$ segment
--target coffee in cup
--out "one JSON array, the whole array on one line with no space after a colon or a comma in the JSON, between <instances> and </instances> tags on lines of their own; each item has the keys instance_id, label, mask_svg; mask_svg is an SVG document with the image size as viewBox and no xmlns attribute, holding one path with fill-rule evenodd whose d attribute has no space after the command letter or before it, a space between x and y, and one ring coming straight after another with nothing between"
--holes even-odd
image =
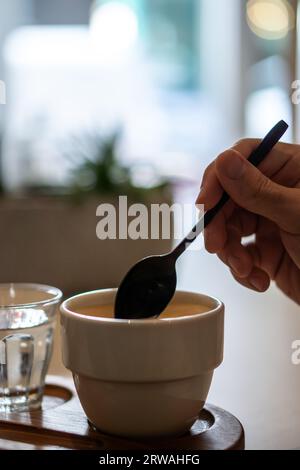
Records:
<instances>
[{"instance_id":1,"label":"coffee in cup","mask_svg":"<svg viewBox=\"0 0 300 470\"><path fill-rule=\"evenodd\" d=\"M157 318L161 320L171 318L184 317L202 313L207 312L209 309L207 305L203 305L195 303L181 303L173 301L167 307L161 314L161 315ZM106 305L99 305L82 307L78 309L77 313L88 316L92 317L107 318L114 319L114 304L108 304Z\"/></svg>"}]
</instances>

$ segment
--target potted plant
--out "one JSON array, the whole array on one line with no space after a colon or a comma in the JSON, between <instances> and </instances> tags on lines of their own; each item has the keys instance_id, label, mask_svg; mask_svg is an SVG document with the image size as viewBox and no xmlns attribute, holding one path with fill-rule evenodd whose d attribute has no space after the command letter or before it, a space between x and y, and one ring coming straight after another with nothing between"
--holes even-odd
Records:
<instances>
[{"instance_id":1,"label":"potted plant","mask_svg":"<svg viewBox=\"0 0 300 470\"><path fill-rule=\"evenodd\" d=\"M60 188L36 184L28 187L21 197L2 196L0 207L0 215L1 219L0 232L1 260L0 282L14 281L19 282L33 281L58 286L66 295L80 291L116 286L131 265L141 258L149 255L167 252L171 247L171 239L110 239L100 240L96 235L97 218L96 211L99 204L109 203L118 208L118 195L126 195L129 203L143 202L148 208L152 203L171 203L170 184L163 179L151 185L136 184L133 169L122 165L117 157L119 132L105 138L97 134L74 140L66 152L71 168L69 182Z\"/></svg>"}]
</instances>

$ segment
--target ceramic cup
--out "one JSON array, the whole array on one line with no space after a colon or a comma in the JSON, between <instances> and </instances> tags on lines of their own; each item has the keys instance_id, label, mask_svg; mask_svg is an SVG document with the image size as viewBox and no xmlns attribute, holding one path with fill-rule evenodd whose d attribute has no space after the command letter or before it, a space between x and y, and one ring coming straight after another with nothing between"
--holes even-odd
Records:
<instances>
[{"instance_id":1,"label":"ceramic cup","mask_svg":"<svg viewBox=\"0 0 300 470\"><path fill-rule=\"evenodd\" d=\"M205 403L210 386L214 370L223 360L224 306L219 300L197 293L177 291L175 295L175 301L208 306L208 312L174 318L138 320L120 320L87 316L76 312L82 307L114 304L116 289L107 289L77 295L65 301L61 307L63 364L72 371L77 392L82 406L90 423L103 432L115 435L137 438L170 436L183 434L193 425Z\"/></svg>"}]
</instances>

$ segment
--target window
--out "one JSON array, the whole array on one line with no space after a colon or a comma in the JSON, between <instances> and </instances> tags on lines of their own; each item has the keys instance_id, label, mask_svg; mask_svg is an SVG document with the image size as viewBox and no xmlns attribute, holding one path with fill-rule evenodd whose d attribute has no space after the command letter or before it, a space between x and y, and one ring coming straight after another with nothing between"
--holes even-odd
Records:
<instances>
[{"instance_id":1,"label":"window","mask_svg":"<svg viewBox=\"0 0 300 470\"><path fill-rule=\"evenodd\" d=\"M201 0L143 0L142 5L145 44L148 52L158 67L160 80L166 85L183 88L195 88L199 82L199 46L198 42L199 34Z\"/></svg>"}]
</instances>

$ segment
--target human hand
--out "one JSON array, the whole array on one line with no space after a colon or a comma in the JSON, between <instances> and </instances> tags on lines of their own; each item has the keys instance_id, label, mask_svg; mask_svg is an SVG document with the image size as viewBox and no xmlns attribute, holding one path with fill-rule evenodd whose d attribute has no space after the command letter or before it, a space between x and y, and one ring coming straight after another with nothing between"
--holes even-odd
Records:
<instances>
[{"instance_id":1,"label":"human hand","mask_svg":"<svg viewBox=\"0 0 300 470\"><path fill-rule=\"evenodd\" d=\"M235 146L221 154L205 171L197 204L204 204L205 211L211 209L219 200L224 189L232 198L204 231L206 249L212 253L216 253L223 262L228 265L235 279L243 285L260 292L267 290L271 280L289 297L300 305L300 145L278 143L257 169L246 160L261 141L253 139L245 139L238 142ZM245 244L242 238L254 235L254 240Z\"/></svg>"}]
</instances>

